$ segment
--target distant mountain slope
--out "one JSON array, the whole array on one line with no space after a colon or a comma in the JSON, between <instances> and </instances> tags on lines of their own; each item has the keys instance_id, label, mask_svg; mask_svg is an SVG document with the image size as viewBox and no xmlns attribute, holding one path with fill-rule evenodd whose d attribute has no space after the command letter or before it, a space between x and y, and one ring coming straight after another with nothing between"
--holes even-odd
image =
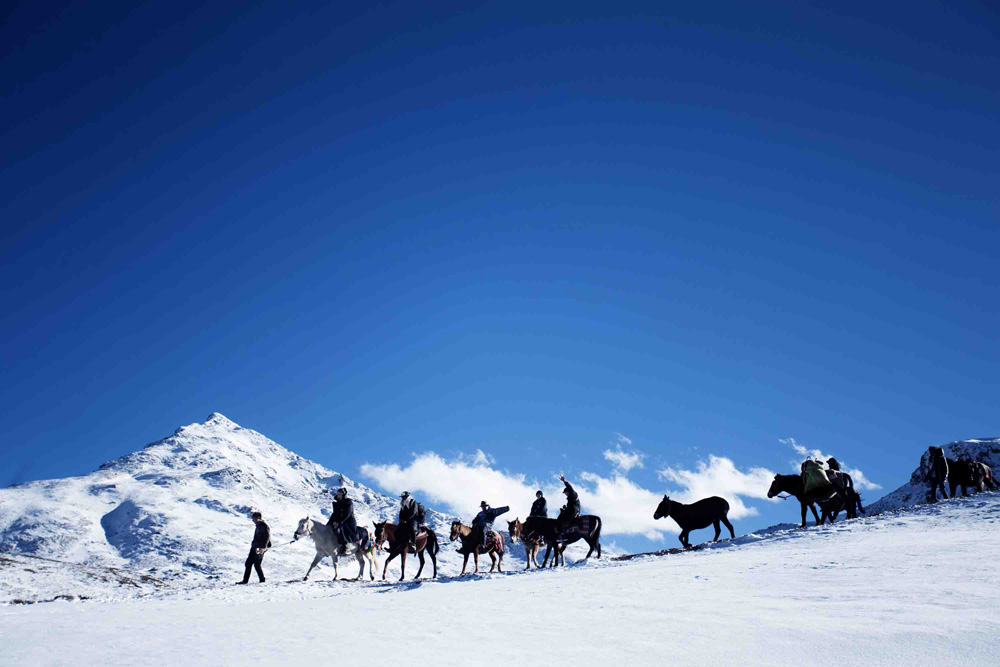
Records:
<instances>
[{"instance_id":1,"label":"distant mountain slope","mask_svg":"<svg viewBox=\"0 0 1000 667\"><path fill-rule=\"evenodd\" d=\"M909 481L869 506L867 510L872 513L890 511L925 502L929 488L926 479L929 468L929 454L925 448L921 456L919 465L912 474ZM942 446L947 457L954 459L965 458L982 461L990 465L996 473L1000 474L1000 438L990 438L986 439L972 439L953 442Z\"/></svg>"},{"instance_id":2,"label":"distant mountain slope","mask_svg":"<svg viewBox=\"0 0 1000 667\"><path fill-rule=\"evenodd\" d=\"M248 515L252 508L261 510L271 528L274 545L290 541L298 520L307 515L325 519L330 514L333 491L344 485L355 502L357 520L370 528L373 521L396 517L398 499L377 492L319 464L300 457L257 432L242 427L215 412L206 421L179 428L173 435L131 454L101 465L97 471L79 477L33 482L0 489L0 553L56 559L84 566L124 568L165 580L239 579L253 531ZM313 554L311 541L272 549L265 558L265 571L275 578L301 577ZM441 536L441 559L454 572L458 557L448 543L449 518L428 508L428 522ZM340 575L355 576L357 564L349 563ZM318 577L333 575L331 570L317 572ZM398 558L389 569L398 574Z\"/></svg>"}]
</instances>

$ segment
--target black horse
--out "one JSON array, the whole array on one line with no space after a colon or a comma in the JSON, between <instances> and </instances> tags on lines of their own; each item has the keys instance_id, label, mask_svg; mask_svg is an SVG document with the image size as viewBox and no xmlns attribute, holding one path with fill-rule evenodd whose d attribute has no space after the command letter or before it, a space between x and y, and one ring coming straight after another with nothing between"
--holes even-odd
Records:
<instances>
[{"instance_id":1,"label":"black horse","mask_svg":"<svg viewBox=\"0 0 1000 667\"><path fill-rule=\"evenodd\" d=\"M963 498L968 496L968 487L972 487L981 492L985 491L987 478L992 481L988 467L981 463L964 460L955 460L948 458L947 463L947 479L950 490L950 497L954 498L956 490L960 486Z\"/></svg>"},{"instance_id":2,"label":"black horse","mask_svg":"<svg viewBox=\"0 0 1000 667\"><path fill-rule=\"evenodd\" d=\"M681 529L679 539L686 550L691 547L689 540L690 531L707 527L712 524L715 529L715 535L712 541L717 541L721 532L720 523L726 526L731 534L731 538L735 537L734 529L727 517L730 506L726 500L717 496L706 498L689 505L673 501L666 494L654 513L654 520L667 517L673 518Z\"/></svg>"},{"instance_id":3,"label":"black horse","mask_svg":"<svg viewBox=\"0 0 1000 667\"><path fill-rule=\"evenodd\" d=\"M801 508L801 527L806 527L806 522L807 508L811 510L815 519L816 525L821 525L821 520L816 508L815 502L812 498L807 498L804 490L804 486L800 475L786 475L776 474L767 495L770 499L782 493L786 493L794 497L800 502Z\"/></svg>"}]
</instances>

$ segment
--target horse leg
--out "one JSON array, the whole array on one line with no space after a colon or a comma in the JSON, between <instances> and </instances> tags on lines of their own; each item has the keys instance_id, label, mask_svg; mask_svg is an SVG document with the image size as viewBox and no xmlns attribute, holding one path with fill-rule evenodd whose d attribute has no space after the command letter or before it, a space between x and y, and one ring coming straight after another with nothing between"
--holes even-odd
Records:
<instances>
[{"instance_id":1,"label":"horse leg","mask_svg":"<svg viewBox=\"0 0 1000 667\"><path fill-rule=\"evenodd\" d=\"M369 560L369 566L370 580L374 581L375 577L375 572L377 568L378 564L378 554L376 549L371 548L366 556Z\"/></svg>"},{"instance_id":2,"label":"horse leg","mask_svg":"<svg viewBox=\"0 0 1000 667\"><path fill-rule=\"evenodd\" d=\"M460 576L464 576L466 573L467 564L469 557L469 553L465 553L464 555L462 572Z\"/></svg>"},{"instance_id":3,"label":"horse leg","mask_svg":"<svg viewBox=\"0 0 1000 667\"><path fill-rule=\"evenodd\" d=\"M318 551L310 566L307 571L306 575L303 577L303 581L308 580L309 575L312 570L325 555L319 552Z\"/></svg>"},{"instance_id":4,"label":"horse leg","mask_svg":"<svg viewBox=\"0 0 1000 667\"><path fill-rule=\"evenodd\" d=\"M384 567L382 575L382 580L385 580L387 570L389 562L395 558L398 554L390 550L389 555L384 563Z\"/></svg>"},{"instance_id":5,"label":"horse leg","mask_svg":"<svg viewBox=\"0 0 1000 667\"><path fill-rule=\"evenodd\" d=\"M359 549L354 554L359 565L359 574L355 577L354 581L358 581L362 579L365 567L365 558L363 552Z\"/></svg>"},{"instance_id":6,"label":"horse leg","mask_svg":"<svg viewBox=\"0 0 1000 667\"><path fill-rule=\"evenodd\" d=\"M683 529L679 535L679 540L685 549L689 548L689 544L687 540L688 531Z\"/></svg>"},{"instance_id":7,"label":"horse leg","mask_svg":"<svg viewBox=\"0 0 1000 667\"><path fill-rule=\"evenodd\" d=\"M339 570L338 563L339 559L336 550L332 557L333 563L335 570L335 575L333 580L336 581L339 575Z\"/></svg>"},{"instance_id":8,"label":"horse leg","mask_svg":"<svg viewBox=\"0 0 1000 667\"><path fill-rule=\"evenodd\" d=\"M721 526L719 520L716 520L712 523L715 530L715 535L712 541L717 542L719 537L721 533Z\"/></svg>"},{"instance_id":9,"label":"horse leg","mask_svg":"<svg viewBox=\"0 0 1000 667\"><path fill-rule=\"evenodd\" d=\"M731 539L735 539L735 534L734 529L727 516L721 517L721 521L726 528L730 531L731 535Z\"/></svg>"},{"instance_id":10,"label":"horse leg","mask_svg":"<svg viewBox=\"0 0 1000 667\"><path fill-rule=\"evenodd\" d=\"M497 566L497 562L496 557L494 551L490 551L489 553L491 560L491 566L490 573L494 572L494 571Z\"/></svg>"},{"instance_id":11,"label":"horse leg","mask_svg":"<svg viewBox=\"0 0 1000 667\"><path fill-rule=\"evenodd\" d=\"M474 562L474 573L478 574L478 563L479 549L477 546L473 552Z\"/></svg>"},{"instance_id":12,"label":"horse leg","mask_svg":"<svg viewBox=\"0 0 1000 667\"><path fill-rule=\"evenodd\" d=\"M415 579L419 579L425 564L425 559L423 549L417 552L418 559L420 564Z\"/></svg>"},{"instance_id":13,"label":"horse leg","mask_svg":"<svg viewBox=\"0 0 1000 667\"><path fill-rule=\"evenodd\" d=\"M407 545L404 545L401 554L401 575L399 581L402 582L405 577L405 566L408 549Z\"/></svg>"}]
</instances>

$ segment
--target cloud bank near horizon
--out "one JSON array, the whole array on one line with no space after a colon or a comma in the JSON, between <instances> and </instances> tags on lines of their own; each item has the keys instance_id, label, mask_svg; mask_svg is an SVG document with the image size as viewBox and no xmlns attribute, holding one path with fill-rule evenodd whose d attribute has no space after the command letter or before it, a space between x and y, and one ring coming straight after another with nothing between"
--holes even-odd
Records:
<instances>
[{"instance_id":1,"label":"cloud bank near horizon","mask_svg":"<svg viewBox=\"0 0 1000 667\"><path fill-rule=\"evenodd\" d=\"M415 454L408 465L364 463L360 473L386 490L395 493L405 490L423 495L430 504L437 504L467 520L482 499L494 505L507 504L513 509L500 520L525 517L538 489L542 489L549 503L549 515L553 517L564 501L563 486L556 476L541 480L499 468L494 458L479 450L470 455L461 455L449 460L432 451ZM672 520L654 520L652 514L665 493L645 488L626 476L630 470L643 467L644 454L631 447L631 441L616 433L615 448L606 450L603 455L614 467L607 476L586 470L570 482L580 495L583 513L600 515L605 535L640 535L656 541L680 531ZM752 468L742 472L730 458L713 455L690 470L678 467L668 467L658 471L658 478L673 485L666 493L679 502L690 502L713 495L723 496L731 503L730 518L738 519L757 514L757 509L746 504L743 499L765 500L774 473L764 468Z\"/></svg>"}]
</instances>

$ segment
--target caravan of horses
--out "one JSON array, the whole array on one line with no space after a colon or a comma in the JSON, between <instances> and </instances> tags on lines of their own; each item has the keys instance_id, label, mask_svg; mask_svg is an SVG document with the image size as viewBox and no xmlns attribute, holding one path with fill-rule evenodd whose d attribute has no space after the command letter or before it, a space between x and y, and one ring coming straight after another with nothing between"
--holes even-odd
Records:
<instances>
[{"instance_id":1,"label":"caravan of horses","mask_svg":"<svg viewBox=\"0 0 1000 667\"><path fill-rule=\"evenodd\" d=\"M428 556L432 565L432 578L437 578L438 537L430 527L421 524L412 545L405 539L396 539L398 525L388 521L376 522L370 535L366 528L358 542L340 542L331 526L305 518L299 522L293 540L309 536L315 544L316 554L303 579L307 580L314 567L327 555L333 560L336 580L339 576L338 561L341 556L354 557L360 568L354 582L363 578L367 563L370 580L375 580L379 550L388 552L381 572L384 581L390 560L400 557L400 581L404 581L407 554L415 554L420 562L415 578L420 579ZM842 510L849 521L866 512L850 475L840 469L839 462L831 458L826 463L810 460L803 463L801 475L776 474L767 493L768 498L795 498L800 504L802 529L807 526L807 514L811 509L816 525L834 522ZM565 565L564 551L570 545L583 539L590 547L585 557L601 557L601 518L595 515L579 515L568 520L535 516L507 521L510 543L521 543L525 550L526 570ZM967 497L969 487L979 491L1000 490L989 466L981 461L949 459L941 447L928 447L925 480L928 485L927 502L937 502L938 490L943 498L955 497L958 489ZM679 503L665 495L653 513L654 520L672 518L681 530L678 537L684 549L691 549L690 531L714 527L713 543L719 540L723 525L735 539L735 529L728 519L729 502L715 495L690 504ZM503 572L503 560L507 547L503 533L489 529L481 540L475 528L455 519L450 526L450 541L459 543L458 552L464 555L461 576L465 576L470 555L474 563L473 574L479 574L479 557L489 555L491 562L490 572ZM538 563L537 556L543 545L546 549L542 564Z\"/></svg>"}]
</instances>

